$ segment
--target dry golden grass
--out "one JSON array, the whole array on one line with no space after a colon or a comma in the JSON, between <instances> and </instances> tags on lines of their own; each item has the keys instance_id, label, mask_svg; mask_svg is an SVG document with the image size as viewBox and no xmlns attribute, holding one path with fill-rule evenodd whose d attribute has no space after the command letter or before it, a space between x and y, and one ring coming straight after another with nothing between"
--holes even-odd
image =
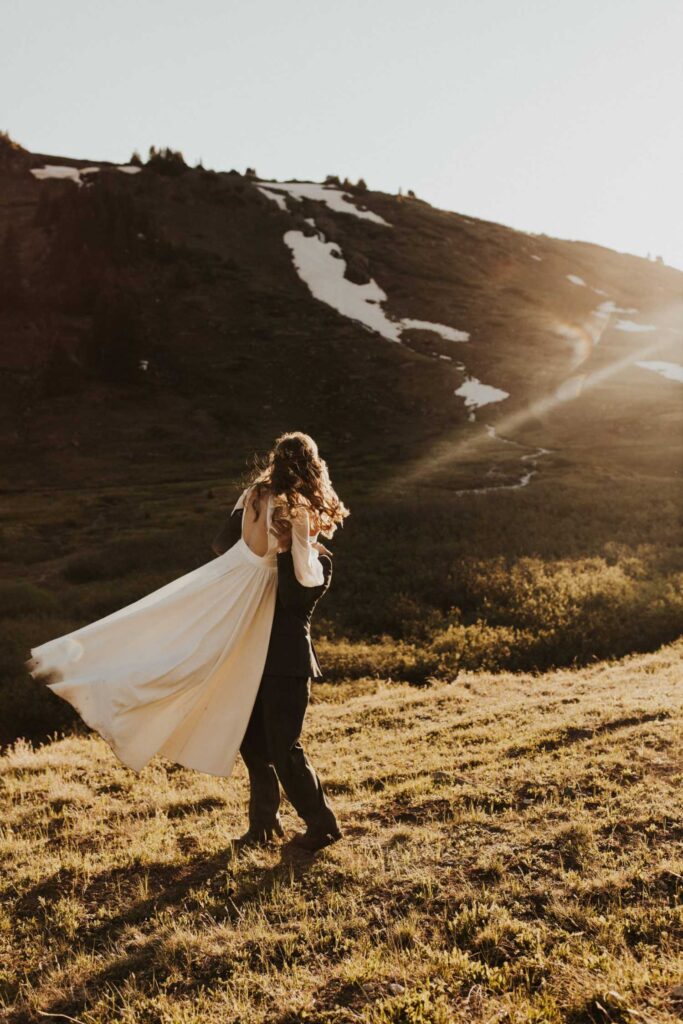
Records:
<instances>
[{"instance_id":1,"label":"dry golden grass","mask_svg":"<svg viewBox=\"0 0 683 1024\"><path fill-rule=\"evenodd\" d=\"M681 697L683 642L653 653L544 675L462 674L456 682L424 689L379 682L319 686L307 721L306 744L328 787L346 834L343 841L313 858L282 845L233 857L229 840L245 826L246 785L243 767L227 782L156 761L138 777L119 765L102 740L72 736L34 750L21 743L0 760L2 791L0 949L1 1019L10 1022L76 1020L88 1024L225 1024L229 1022L428 1024L473 1021L546 1022L674 1022L683 1013L683 798L683 711ZM293 831L298 823L286 804L285 823Z\"/></svg>"}]
</instances>

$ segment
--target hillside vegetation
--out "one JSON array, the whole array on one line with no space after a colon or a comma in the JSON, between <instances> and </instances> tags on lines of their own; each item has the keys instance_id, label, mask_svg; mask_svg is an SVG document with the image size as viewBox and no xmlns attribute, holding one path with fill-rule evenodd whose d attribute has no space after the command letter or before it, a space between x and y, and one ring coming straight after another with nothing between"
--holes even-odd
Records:
<instances>
[{"instance_id":1,"label":"hillside vegetation","mask_svg":"<svg viewBox=\"0 0 683 1024\"><path fill-rule=\"evenodd\" d=\"M639 482L605 485L600 502L589 485L558 491L541 478L533 487L506 493L504 502L484 494L464 501L440 489L423 498L379 498L342 489L353 516L334 540L334 582L318 611L313 633L329 680L341 681L372 677L424 684L428 679L453 680L461 669L544 669L653 649L683 633L683 560L675 483L650 490ZM44 738L77 719L70 706L34 684L24 670L28 648L110 613L212 558L210 543L236 491L218 479L212 488L193 484L66 491L18 497L13 505L21 523L8 550L8 579L0 582L0 619L5 626L0 641L0 744L19 737Z\"/></svg>"},{"instance_id":2,"label":"hillside vegetation","mask_svg":"<svg viewBox=\"0 0 683 1024\"><path fill-rule=\"evenodd\" d=\"M371 681L317 688L305 740L339 812L345 839L314 858L282 845L234 856L229 841L245 827L247 790L243 766L227 781L156 761L137 776L119 765L103 740L73 736L34 749L22 741L0 759L2 889L0 980L1 1019L12 1024L58 1019L94 1024L357 1024L444 1024L499 1020L517 1024L674 1024L683 1009L683 764L682 649L681 642L653 653L546 675L463 673L456 682L423 689ZM298 825L288 804L283 818L290 834Z\"/></svg>"},{"instance_id":3,"label":"hillside vegetation","mask_svg":"<svg viewBox=\"0 0 683 1024\"><path fill-rule=\"evenodd\" d=\"M211 558L210 542L237 496L251 453L265 451L282 429L312 431L352 516L334 538L335 580L315 624L330 679L454 680L462 669L537 671L655 649L683 633L683 548L681 542L683 414L682 383L636 364L641 359L681 360L683 274L664 265L594 245L531 234L355 184L272 183L253 174L190 169L172 149L156 149L144 167L33 154L0 137L0 745L22 736L38 740L74 722L69 707L34 688L23 668L28 649L121 607ZM314 296L299 272L286 241L292 234L338 271L338 293L361 288L379 298L363 310L386 334ZM494 389L499 399L478 407L456 392L473 381Z\"/></svg>"}]
</instances>

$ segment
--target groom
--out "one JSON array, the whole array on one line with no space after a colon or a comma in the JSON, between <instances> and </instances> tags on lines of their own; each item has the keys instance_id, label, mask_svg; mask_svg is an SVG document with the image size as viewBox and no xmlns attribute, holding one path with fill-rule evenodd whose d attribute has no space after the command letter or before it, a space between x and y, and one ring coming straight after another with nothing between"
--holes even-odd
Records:
<instances>
[{"instance_id":1,"label":"groom","mask_svg":"<svg viewBox=\"0 0 683 1024\"><path fill-rule=\"evenodd\" d=\"M291 550L291 532L285 523L276 530L278 582L273 624L261 682L240 751L247 767L250 781L249 828L235 843L239 847L266 845L276 835L285 835L279 815L280 785L308 828L293 838L293 844L312 853L340 839L341 832L320 780L301 746L300 737L310 695L311 679L322 675L310 633L311 617L316 604L330 585L333 563L328 555L320 553L324 582L314 587L302 586L296 578ZM213 550L219 554L241 538L242 509L233 512L228 522L228 543L224 546L223 531L213 540Z\"/></svg>"}]
</instances>

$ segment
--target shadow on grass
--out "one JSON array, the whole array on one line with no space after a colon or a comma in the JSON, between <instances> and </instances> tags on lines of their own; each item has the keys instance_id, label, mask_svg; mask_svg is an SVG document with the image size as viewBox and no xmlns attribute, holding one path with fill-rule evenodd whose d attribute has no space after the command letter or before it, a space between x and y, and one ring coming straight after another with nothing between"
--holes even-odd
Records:
<instances>
[{"instance_id":1,"label":"shadow on grass","mask_svg":"<svg viewBox=\"0 0 683 1024\"><path fill-rule=\"evenodd\" d=\"M666 709L661 709L654 712L645 712L635 715L621 717L599 723L591 727L579 727L571 726L556 732L551 736L537 740L531 744L511 746L505 753L505 757L518 758L530 755L536 752L547 751L551 752L570 745L618 730L653 722L661 722L671 718L671 712Z\"/></svg>"},{"instance_id":2,"label":"shadow on grass","mask_svg":"<svg viewBox=\"0 0 683 1024\"><path fill-rule=\"evenodd\" d=\"M131 894L153 888L154 894L130 903L111 917L92 927L79 927L78 942L71 946L71 956L80 956L85 948L91 953L111 954L112 945L127 928L149 920L161 911L173 907L186 912L197 909L214 924L229 922L238 929L245 910L256 898L260 902L274 890L296 883L307 875L317 858L286 843L280 849L280 860L273 865L263 866L255 862L251 855L235 853L232 845L210 856L200 856L181 864L158 862L116 868L94 875L85 882L74 869L61 869L23 893L15 903L13 914L16 920L44 916L48 931L52 904L76 890L82 903L98 910L110 902L120 908L124 886ZM117 986L134 972L139 981L146 976L156 985L177 969L163 936L152 935L135 952L123 955L87 978L67 996L40 1008L41 1014L78 1016L99 993L111 986ZM232 975L232 963L228 957L202 955L201 964L173 987L173 991L190 992ZM14 1024L27 1024L35 1020L34 1010L18 1006L7 1019ZM25 980L38 987L42 976L38 972Z\"/></svg>"}]
</instances>

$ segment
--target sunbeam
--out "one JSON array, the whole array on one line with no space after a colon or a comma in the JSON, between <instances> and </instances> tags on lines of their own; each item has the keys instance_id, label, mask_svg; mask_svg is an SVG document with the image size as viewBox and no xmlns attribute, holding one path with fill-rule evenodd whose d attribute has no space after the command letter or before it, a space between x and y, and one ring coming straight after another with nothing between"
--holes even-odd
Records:
<instances>
[{"instance_id":1,"label":"sunbeam","mask_svg":"<svg viewBox=\"0 0 683 1024\"><path fill-rule=\"evenodd\" d=\"M629 349L628 353L591 372L580 375L571 375L558 385L553 391L532 402L524 408L511 413L497 421L495 430L498 435L509 435L522 428L530 422L575 399L626 369L642 361L653 358L671 343L665 332L683 333L681 328L659 327L657 339ZM466 456L470 456L484 450L490 443L490 431L478 432L469 436L456 436L450 441L442 441L428 454L421 456L412 469L402 473L400 480L394 476L384 487L393 491L398 485L401 489L416 485ZM594 345L598 343L607 327L611 313L622 311L613 307L609 312L599 330L592 338L589 329L575 328L574 340L589 349L589 356ZM671 310L673 322L683 323L683 307L676 307ZM579 363L574 362L574 368L586 362L584 357Z\"/></svg>"}]
</instances>

